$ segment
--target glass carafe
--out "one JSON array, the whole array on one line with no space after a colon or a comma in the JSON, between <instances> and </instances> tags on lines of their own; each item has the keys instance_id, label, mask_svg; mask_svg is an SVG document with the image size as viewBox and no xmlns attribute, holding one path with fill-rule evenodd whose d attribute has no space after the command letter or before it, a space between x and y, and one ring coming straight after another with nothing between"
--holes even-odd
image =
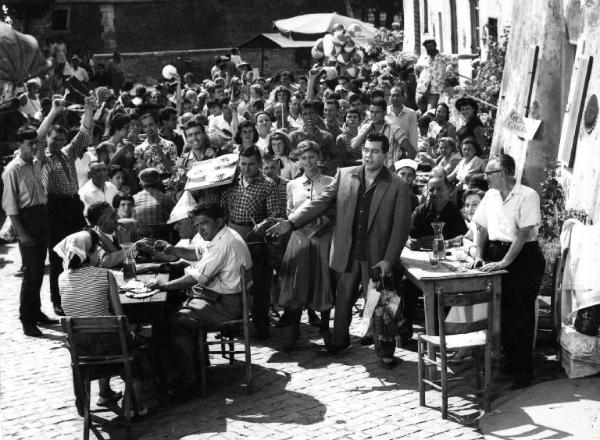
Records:
<instances>
[{"instance_id":1,"label":"glass carafe","mask_svg":"<svg viewBox=\"0 0 600 440\"><path fill-rule=\"evenodd\" d=\"M123 269L122 269L124 281L127 281L131 279L136 279L136 267L134 255L135 243L122 243L121 246L125 253L125 260L123 264Z\"/></svg>"},{"instance_id":2,"label":"glass carafe","mask_svg":"<svg viewBox=\"0 0 600 440\"><path fill-rule=\"evenodd\" d=\"M432 222L431 226L434 232L432 247L433 253L437 256L438 260L444 260L446 257L446 252L444 239L442 230L445 224L444 222Z\"/></svg>"}]
</instances>

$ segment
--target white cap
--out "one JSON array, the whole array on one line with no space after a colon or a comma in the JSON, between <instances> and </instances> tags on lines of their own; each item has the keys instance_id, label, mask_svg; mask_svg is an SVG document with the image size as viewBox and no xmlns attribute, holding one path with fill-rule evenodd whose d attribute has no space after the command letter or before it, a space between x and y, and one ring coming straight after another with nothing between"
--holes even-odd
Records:
<instances>
[{"instance_id":1,"label":"white cap","mask_svg":"<svg viewBox=\"0 0 600 440\"><path fill-rule=\"evenodd\" d=\"M189 212L195 208L197 204L190 191L185 190L177 203L172 210L169 218L167 222L169 224L174 223L178 221L189 217Z\"/></svg>"},{"instance_id":2,"label":"white cap","mask_svg":"<svg viewBox=\"0 0 600 440\"><path fill-rule=\"evenodd\" d=\"M402 159L395 162L394 165L395 170L398 171L402 168L407 167L411 168L416 172L418 165L414 160L410 159Z\"/></svg>"}]
</instances>

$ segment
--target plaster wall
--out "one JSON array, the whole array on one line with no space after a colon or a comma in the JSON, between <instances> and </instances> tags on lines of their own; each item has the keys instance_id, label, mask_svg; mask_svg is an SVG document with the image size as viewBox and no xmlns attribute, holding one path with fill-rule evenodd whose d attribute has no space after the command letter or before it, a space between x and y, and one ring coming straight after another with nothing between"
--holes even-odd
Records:
<instances>
[{"instance_id":1,"label":"plaster wall","mask_svg":"<svg viewBox=\"0 0 600 440\"><path fill-rule=\"evenodd\" d=\"M556 157L557 153L564 108L563 95L563 51L567 40L561 0L542 0L534 2L514 2L512 13L512 26L508 47L500 95L497 122L492 143L491 153L495 154L503 151L514 157L517 165L517 177L527 184L537 189L542 179L546 163ZM535 137L532 141L522 141L503 126L503 122L512 108L523 115L529 110L529 117L542 121ZM536 72L533 83L529 108L527 108L527 101L530 88L529 73L532 68L532 56L535 46L539 46L539 53Z\"/></svg>"},{"instance_id":2,"label":"plaster wall","mask_svg":"<svg viewBox=\"0 0 600 440\"><path fill-rule=\"evenodd\" d=\"M566 193L566 209L573 209L584 210L592 219L594 223L600 222L600 195L598 190L600 186L600 124L595 123L590 130L586 130L582 120L577 138L575 158L572 168L565 168L562 172L563 185ZM589 84L584 99L585 110L592 94L600 97L600 38L600 0L587 0L583 6L582 23L570 23L580 28L580 32L577 48L577 56L594 56Z\"/></svg>"}]
</instances>

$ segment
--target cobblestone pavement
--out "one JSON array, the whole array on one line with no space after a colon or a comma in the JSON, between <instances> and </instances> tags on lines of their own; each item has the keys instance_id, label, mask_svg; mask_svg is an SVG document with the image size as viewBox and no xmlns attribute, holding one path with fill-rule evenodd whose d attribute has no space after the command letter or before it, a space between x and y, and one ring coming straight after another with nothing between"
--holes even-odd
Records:
<instances>
[{"instance_id":1,"label":"cobblestone pavement","mask_svg":"<svg viewBox=\"0 0 600 440\"><path fill-rule=\"evenodd\" d=\"M301 350L287 355L280 351L287 329L272 329L272 338L265 344L254 342L252 351L255 377L254 393L248 396L244 390L244 369L218 365L209 370L209 390L206 397L167 407L151 407L152 415L145 420L134 424L133 435L141 439L308 439L318 435L320 440L337 439L422 439L482 439L476 428L476 406L464 397L450 398L450 408L462 418L462 423L441 419L439 394L433 390L427 393L428 407L419 407L417 387L417 354L412 351L398 349L396 353L405 361L393 370L381 369L372 347L363 347L353 337L353 348L345 355L330 359L314 358L319 341L317 330L303 323ZM58 326L44 328L44 339L24 337L17 317L18 297L21 279L15 275L20 264L17 246L12 244L0 247L0 308L4 315L0 323L0 372L2 432L4 439L76 439L82 437L82 420L75 411L68 352L62 345L63 338ZM104 429L105 438L123 438L124 432L121 426L111 426ZM46 276L42 299L44 311L52 317ZM119 389L119 383L113 378L113 388Z\"/></svg>"}]
</instances>

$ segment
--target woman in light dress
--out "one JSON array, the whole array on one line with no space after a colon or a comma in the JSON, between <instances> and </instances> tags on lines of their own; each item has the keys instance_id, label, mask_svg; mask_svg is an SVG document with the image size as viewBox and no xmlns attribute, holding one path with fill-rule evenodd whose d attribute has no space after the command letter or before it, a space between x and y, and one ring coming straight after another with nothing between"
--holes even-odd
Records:
<instances>
[{"instance_id":1,"label":"woman in light dress","mask_svg":"<svg viewBox=\"0 0 600 440\"><path fill-rule=\"evenodd\" d=\"M308 307L321 312L321 321L320 332L325 340L329 335L329 313L334 304L332 278L328 264L333 222L329 216L323 216L304 227L292 232L281 266L281 291L279 299L279 305L289 310L291 325L289 338L283 351L293 350L300 335L300 320L303 309ZM322 157L320 147L313 141L301 141L298 146L300 164L304 171L301 176L289 182L287 188L288 214L292 212L307 200L314 200L333 182L334 178L319 173L318 164Z\"/></svg>"}]
</instances>

